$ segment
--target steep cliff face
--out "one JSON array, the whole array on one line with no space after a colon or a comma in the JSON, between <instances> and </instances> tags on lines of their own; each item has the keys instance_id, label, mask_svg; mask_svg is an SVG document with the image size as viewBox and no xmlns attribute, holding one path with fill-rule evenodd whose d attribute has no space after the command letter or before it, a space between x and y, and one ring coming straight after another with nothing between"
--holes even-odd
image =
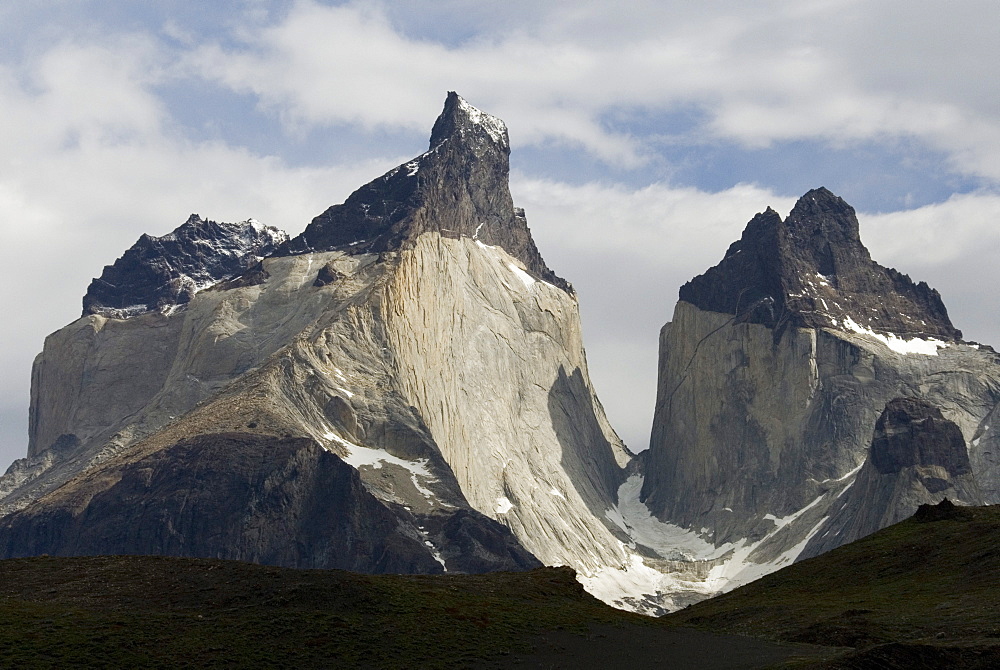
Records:
<instances>
[{"instance_id":1,"label":"steep cliff face","mask_svg":"<svg viewBox=\"0 0 1000 670\"><path fill-rule=\"evenodd\" d=\"M795 559L812 538L823 538L827 549L845 541L829 524L839 504L858 496L852 511L880 524L915 511L917 499L893 492L908 475L898 473L862 495L859 488L874 427L885 406L894 398L909 397L931 403L959 430L984 501L996 502L997 474L988 418L1000 402L1000 367L997 355L987 347L962 342L935 290L873 262L859 240L857 219L849 206L824 188L805 194L785 221L771 210L754 218L720 264L682 287L673 320L661 332L658 397L641 498L658 519L696 534L716 550L687 553L695 561L711 559L717 586L725 589Z\"/></svg>"},{"instance_id":2,"label":"steep cliff face","mask_svg":"<svg viewBox=\"0 0 1000 670\"><path fill-rule=\"evenodd\" d=\"M318 217L298 236L240 276L224 278L171 309L86 316L49 337L34 369L31 453L0 482L9 521L0 527L0 548L43 528L52 553L101 551L101 545L81 544L82 525L144 527L150 517L114 515L121 501L170 510L177 493L160 474L197 468L196 447L216 443L222 433L273 442L304 440L301 452L317 463L346 462L362 484L342 506L378 504L396 523L386 551L394 555L364 569L459 570L517 569L543 563L572 565L590 589L609 601L653 613L671 604L671 586L609 515L631 457L609 425L589 382L573 288L548 269L531 240L523 213L513 207L507 185L509 144L503 123L450 94L432 135L430 151L376 179ZM191 538L179 546L163 534L134 532L112 550L175 552L178 546L213 548L190 523ZM240 557L270 556L263 539L241 539ZM255 492L221 507L234 518L263 495ZM376 530L362 526L335 536L372 544ZM260 522L291 541L299 526ZM284 556L285 564L320 564L320 559ZM141 488L148 477L168 483ZM298 493L286 497L291 515ZM337 474L344 487L355 480ZM256 469L243 479L259 481Z\"/></svg>"}]
</instances>

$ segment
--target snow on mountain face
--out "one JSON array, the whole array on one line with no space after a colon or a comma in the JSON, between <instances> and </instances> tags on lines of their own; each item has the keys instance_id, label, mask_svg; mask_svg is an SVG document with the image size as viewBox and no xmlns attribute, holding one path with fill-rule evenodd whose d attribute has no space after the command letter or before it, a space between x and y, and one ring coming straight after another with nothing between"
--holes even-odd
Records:
<instances>
[{"instance_id":1,"label":"snow on mountain face","mask_svg":"<svg viewBox=\"0 0 1000 670\"><path fill-rule=\"evenodd\" d=\"M917 491L888 475L868 478L864 467L876 422L892 399L910 397L934 406L958 428L983 500L1000 501L1000 470L993 455L997 439L984 428L1000 402L1000 357L990 349L962 342L935 290L875 263L861 244L853 209L823 188L805 194L785 221L771 210L756 216L719 264L683 287L672 320L661 331L658 394L641 498L659 520L697 534L718 548L731 547L734 553L710 569L725 576L716 585L726 589L750 576L760 576L799 556L809 545L830 548L858 536L834 530L832 516L843 507L836 522L840 529L862 525L859 504L876 524L866 532L913 512L919 502L937 502L891 490ZM953 491L969 491L968 483L955 478ZM862 498L860 482L863 476L872 485Z\"/></svg>"},{"instance_id":2,"label":"snow on mountain face","mask_svg":"<svg viewBox=\"0 0 1000 670\"><path fill-rule=\"evenodd\" d=\"M202 219L193 213L186 222L169 234L159 237L144 235L112 265L105 267L101 277L93 280L83 300L83 315L100 314L117 318L125 318L153 310L163 310L187 303L197 292L244 273L289 239L285 233L252 219L237 223L219 223Z\"/></svg>"}]
</instances>

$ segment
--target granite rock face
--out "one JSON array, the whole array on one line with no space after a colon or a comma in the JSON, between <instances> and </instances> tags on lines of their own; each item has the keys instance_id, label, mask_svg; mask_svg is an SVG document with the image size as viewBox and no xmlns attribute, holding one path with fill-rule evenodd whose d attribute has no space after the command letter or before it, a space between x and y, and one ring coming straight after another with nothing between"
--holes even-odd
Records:
<instances>
[{"instance_id":1,"label":"granite rock face","mask_svg":"<svg viewBox=\"0 0 1000 670\"><path fill-rule=\"evenodd\" d=\"M509 145L503 123L450 94L432 133L431 150L364 186L314 220L300 235L239 274L199 291L181 309L146 311L133 316L91 313L50 336L34 367L30 453L0 481L0 506L11 523L0 527L0 547L28 536L36 524L61 547L81 547L79 519L110 524L119 501L169 511L178 490L168 485L142 489L143 473L174 473L180 482L198 461L193 449L238 434L247 445L293 441L300 453L337 476L332 496L346 507L379 505L378 519L396 519L386 560L365 569L474 571L529 568L538 563L573 566L586 586L607 601L654 613L671 605L669 591L624 531L608 518L632 457L612 430L588 379L575 293L541 261L521 211L513 207L507 183ZM385 527L357 525L338 535L372 547ZM251 510L265 492L255 492L220 511ZM241 556L264 556L270 550L241 536ZM117 519L138 534L152 518L130 514ZM143 552L170 539L156 530ZM209 547L196 529L186 546ZM333 463L349 465L362 488ZM283 497L294 514L298 492ZM277 533L300 532L273 521Z\"/></svg>"},{"instance_id":2,"label":"granite rock face","mask_svg":"<svg viewBox=\"0 0 1000 670\"><path fill-rule=\"evenodd\" d=\"M718 575L717 588L730 588L795 560L807 545L831 548L858 536L847 528L876 528L914 512L923 498L887 492L925 465L906 467L880 484L882 493L862 492L863 478L900 460L915 460L897 441L879 442L868 465L872 433L887 404L899 397L936 406L948 423L952 441L928 442L934 454L922 454L919 462L946 463L955 471L947 478L966 501L975 501L971 477L986 503L999 501L996 438L989 426L1000 402L1000 359L991 348L961 341L936 291L872 260L860 241L854 210L827 190L818 189L803 195L785 220L772 210L756 216L719 264L682 287L672 321L661 331L658 398L640 498L660 521L696 535L715 549L686 552L689 560ZM958 430L972 473L960 474L962 458L953 431ZM840 508L871 521L832 522ZM884 421L893 426L895 403ZM917 478L933 488L934 476Z\"/></svg>"},{"instance_id":3,"label":"granite rock face","mask_svg":"<svg viewBox=\"0 0 1000 670\"><path fill-rule=\"evenodd\" d=\"M202 219L193 213L185 223L167 235L156 237L145 234L112 265L105 267L101 277L92 281L83 300L83 315L100 314L116 318L124 318L148 311L166 309L188 303L194 294L217 283L243 274L288 239L286 233L252 220L236 223L219 223Z\"/></svg>"}]
</instances>

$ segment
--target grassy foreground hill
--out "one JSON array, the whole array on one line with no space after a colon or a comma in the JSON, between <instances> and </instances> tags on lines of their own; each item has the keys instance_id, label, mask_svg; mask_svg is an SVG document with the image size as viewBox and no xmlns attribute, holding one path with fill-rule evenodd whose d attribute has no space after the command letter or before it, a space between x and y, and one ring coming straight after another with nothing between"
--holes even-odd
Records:
<instances>
[{"instance_id":1,"label":"grassy foreground hill","mask_svg":"<svg viewBox=\"0 0 1000 670\"><path fill-rule=\"evenodd\" d=\"M1000 506L971 508L955 507L946 501L936 506L923 505L914 517L818 557L798 563L724 595L697 604L667 617L668 622L767 639L852 647L859 649L825 666L835 668L1000 668Z\"/></svg>"},{"instance_id":2,"label":"grassy foreground hill","mask_svg":"<svg viewBox=\"0 0 1000 670\"><path fill-rule=\"evenodd\" d=\"M523 573L441 576L366 575L332 570L294 570L228 561L161 557L105 556L97 557L41 557L0 561L0 667L35 668L249 667L254 668L392 668L615 667L604 659L634 658L640 667L666 658L659 667L748 668L767 666L795 656L817 657L815 649L664 626L662 621L611 609L582 590L570 568L545 568Z\"/></svg>"},{"instance_id":3,"label":"grassy foreground hill","mask_svg":"<svg viewBox=\"0 0 1000 670\"><path fill-rule=\"evenodd\" d=\"M635 667L726 669L769 667L882 668L1000 668L1000 508L923 507L916 517L814 559L796 564L737 590L660 619L651 619L609 608L584 592L568 568L546 568L529 572L438 576L366 575L330 570L295 570L218 560L128 556L27 558L0 561L0 667L37 668L245 667L302 668L596 668Z\"/></svg>"}]
</instances>

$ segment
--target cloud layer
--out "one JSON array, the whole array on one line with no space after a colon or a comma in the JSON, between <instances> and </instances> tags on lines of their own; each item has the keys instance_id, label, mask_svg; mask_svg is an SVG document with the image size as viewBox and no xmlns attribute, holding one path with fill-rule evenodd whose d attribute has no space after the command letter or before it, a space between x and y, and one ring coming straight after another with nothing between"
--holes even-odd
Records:
<instances>
[{"instance_id":1,"label":"cloud layer","mask_svg":"<svg viewBox=\"0 0 1000 670\"><path fill-rule=\"evenodd\" d=\"M959 3L829 0L787 2L631 3L629 12L603 2L493 4L456 0L325 4L311 0L237 1L217 10L189 1L147 8L145 3L79 1L52 6L11 3L0 8L0 262L12 324L6 332L0 393L0 464L24 454L30 362L45 335L77 317L85 285L142 233L164 234L195 212L221 221L253 217L297 233L316 213L422 148L447 89L506 119L515 151L513 190L549 263L578 288L591 369L614 424L633 448L644 448L652 412L657 332L670 315L680 284L719 260L748 219L768 205L786 214L802 187L774 164L796 165L796 175L856 175L855 184L882 170L896 171L881 181L899 190L861 202L862 235L876 259L940 288L956 324L974 339L998 343L996 284L1000 205L1000 45L993 34L1000 12L996 2ZM914 192L919 207L898 209ZM712 175L728 161L743 168Z\"/></svg>"}]
</instances>

